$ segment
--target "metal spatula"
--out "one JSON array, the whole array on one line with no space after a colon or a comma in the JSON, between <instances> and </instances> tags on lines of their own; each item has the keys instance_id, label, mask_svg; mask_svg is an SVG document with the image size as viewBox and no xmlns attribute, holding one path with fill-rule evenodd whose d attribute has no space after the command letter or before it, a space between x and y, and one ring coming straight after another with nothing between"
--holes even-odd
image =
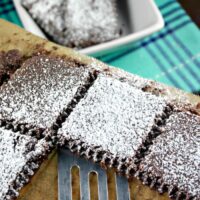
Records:
<instances>
[{"instance_id":1,"label":"metal spatula","mask_svg":"<svg viewBox=\"0 0 200 200\"><path fill-rule=\"evenodd\" d=\"M74 165L75 166L79 167L80 171L80 195L82 200L89 200L90 198L90 193L89 182L88 178L90 172L95 172L98 176L98 200L107 200L108 198L107 176L107 175L106 171L102 169L99 165L87 160L83 158L81 158L75 155L68 150L64 149L59 149L58 152L58 173L59 195L59 200L72 200L72 182L71 169ZM116 183L117 199L120 200L129 200L129 190L127 178L119 176L116 176Z\"/></svg>"}]
</instances>

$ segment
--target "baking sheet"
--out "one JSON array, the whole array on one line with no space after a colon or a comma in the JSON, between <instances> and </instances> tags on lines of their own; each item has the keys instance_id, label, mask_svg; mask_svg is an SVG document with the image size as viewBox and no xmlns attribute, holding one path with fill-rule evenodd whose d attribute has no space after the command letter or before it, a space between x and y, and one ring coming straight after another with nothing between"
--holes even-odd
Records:
<instances>
[{"instance_id":1,"label":"baking sheet","mask_svg":"<svg viewBox=\"0 0 200 200\"><path fill-rule=\"evenodd\" d=\"M30 55L35 52L39 50L44 50L51 51L51 55L57 55L64 56L70 59L73 59L86 64L90 64L95 61L101 68L107 68L107 66L99 61L80 54L68 48L62 47L53 43L47 41L31 34L16 26L3 20L0 20L0 51L3 50L5 51L16 48L22 51L23 55ZM19 200L58 200L57 164L57 154L55 150L43 164L31 180L31 181L28 185L24 187L20 193ZM142 185L142 183L136 179L132 179L130 182L131 198L135 200L169 200L166 194L162 195L146 186ZM179 90L174 88L170 88L170 92L179 99L180 93L186 97L191 103L196 104L200 101L200 97L182 92ZM108 172L110 183L111 192L110 199L115 199L114 193L112 189L112 170L109 170ZM111 69L114 71L119 71L116 69Z\"/></svg>"}]
</instances>

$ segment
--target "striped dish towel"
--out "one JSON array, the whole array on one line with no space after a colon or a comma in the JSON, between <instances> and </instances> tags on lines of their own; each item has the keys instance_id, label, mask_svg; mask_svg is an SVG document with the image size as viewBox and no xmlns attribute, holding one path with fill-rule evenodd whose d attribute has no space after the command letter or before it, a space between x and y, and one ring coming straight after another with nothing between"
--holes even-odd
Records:
<instances>
[{"instance_id":1,"label":"striped dish towel","mask_svg":"<svg viewBox=\"0 0 200 200\"><path fill-rule=\"evenodd\" d=\"M176 0L155 0L162 13L165 21L165 28L151 36L137 42L132 43L130 48L126 50L120 50L114 53L107 54L106 56L98 57L101 60L111 65L118 67L135 74L148 78L192 92L200 91L200 32L199 30ZM0 17L22 26L22 25L18 17L11 0L0 0Z\"/></svg>"}]
</instances>

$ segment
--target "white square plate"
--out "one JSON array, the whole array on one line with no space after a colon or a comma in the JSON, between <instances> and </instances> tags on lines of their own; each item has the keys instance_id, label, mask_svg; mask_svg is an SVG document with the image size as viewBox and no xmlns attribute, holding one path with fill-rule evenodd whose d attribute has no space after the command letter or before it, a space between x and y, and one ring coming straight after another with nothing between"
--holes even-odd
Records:
<instances>
[{"instance_id":1,"label":"white square plate","mask_svg":"<svg viewBox=\"0 0 200 200\"><path fill-rule=\"evenodd\" d=\"M99 44L79 50L81 53L93 55L101 55L107 52L115 51L116 49L121 48L131 42L135 41L151 34L159 30L164 27L164 21L161 14L154 1L155 0L117 0L118 5L117 9L118 11L120 27L122 28L122 34L120 38L114 40ZM13 0L14 3L19 16L23 24L24 28L32 33L41 37L46 38L45 34L44 34L40 28L36 23L30 16L27 11L23 8L19 0Z\"/></svg>"}]
</instances>

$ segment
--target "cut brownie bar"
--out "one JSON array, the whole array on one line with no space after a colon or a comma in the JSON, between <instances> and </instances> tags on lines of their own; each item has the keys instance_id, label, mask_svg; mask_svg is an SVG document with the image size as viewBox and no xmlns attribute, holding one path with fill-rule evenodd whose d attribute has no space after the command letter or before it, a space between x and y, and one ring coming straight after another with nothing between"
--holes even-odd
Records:
<instances>
[{"instance_id":1,"label":"cut brownie bar","mask_svg":"<svg viewBox=\"0 0 200 200\"><path fill-rule=\"evenodd\" d=\"M165 101L161 98L142 91L118 80L108 77L100 75L90 88L85 96L74 109L70 115L62 125L62 128L58 130L58 135L61 146L66 144L72 151L76 151L81 154L85 154L87 158L91 157L95 161L101 161L112 166L118 167L118 171L126 170L127 166L124 166L132 161L137 162L136 158L141 152L144 147L144 143L148 143L156 134L156 131L151 131L156 129L156 123L161 120L161 118L166 116L167 110L170 110Z\"/></svg>"},{"instance_id":2,"label":"cut brownie bar","mask_svg":"<svg viewBox=\"0 0 200 200\"><path fill-rule=\"evenodd\" d=\"M144 183L157 187L160 192L168 191L171 198L177 199L200 199L200 132L200 117L186 112L179 112L171 115L167 121L162 134L156 138L153 144L150 148L147 155L142 162L140 166L140 171L139 176L143 179Z\"/></svg>"},{"instance_id":3,"label":"cut brownie bar","mask_svg":"<svg viewBox=\"0 0 200 200\"><path fill-rule=\"evenodd\" d=\"M23 58L19 50L14 49L7 52L0 52L0 86L6 81L10 78L10 77L20 66L22 62Z\"/></svg>"},{"instance_id":4,"label":"cut brownie bar","mask_svg":"<svg viewBox=\"0 0 200 200\"><path fill-rule=\"evenodd\" d=\"M94 77L93 71L73 62L61 59L42 55L44 56L35 56L25 61L22 66L12 77L7 84L3 85L0 89L0 114L1 124L12 126L15 131L20 129L24 132L24 127L31 128L36 127L42 130L43 129L50 128L54 125L55 129L56 123L59 124L68 113L74 102L78 101L89 85L93 81Z\"/></svg>"},{"instance_id":5,"label":"cut brownie bar","mask_svg":"<svg viewBox=\"0 0 200 200\"><path fill-rule=\"evenodd\" d=\"M51 38L56 42L71 47L75 47L80 48L90 46L94 44L101 43L115 38L119 36L119 30L115 5L115 0L76 0L76 4L73 0L62 1L64 0L55 1L47 0L35 0L31 1L27 0L23 0L23 5L42 28L46 33Z\"/></svg>"},{"instance_id":6,"label":"cut brownie bar","mask_svg":"<svg viewBox=\"0 0 200 200\"><path fill-rule=\"evenodd\" d=\"M51 148L51 144L44 139L37 140L36 138L30 136L22 135L18 132L15 133L10 130L7 130L3 128L0 128L0 186L0 200L9 200L13 199L18 196L18 191L28 182L30 177L34 174L34 172L39 166L41 162L47 155Z\"/></svg>"}]
</instances>

